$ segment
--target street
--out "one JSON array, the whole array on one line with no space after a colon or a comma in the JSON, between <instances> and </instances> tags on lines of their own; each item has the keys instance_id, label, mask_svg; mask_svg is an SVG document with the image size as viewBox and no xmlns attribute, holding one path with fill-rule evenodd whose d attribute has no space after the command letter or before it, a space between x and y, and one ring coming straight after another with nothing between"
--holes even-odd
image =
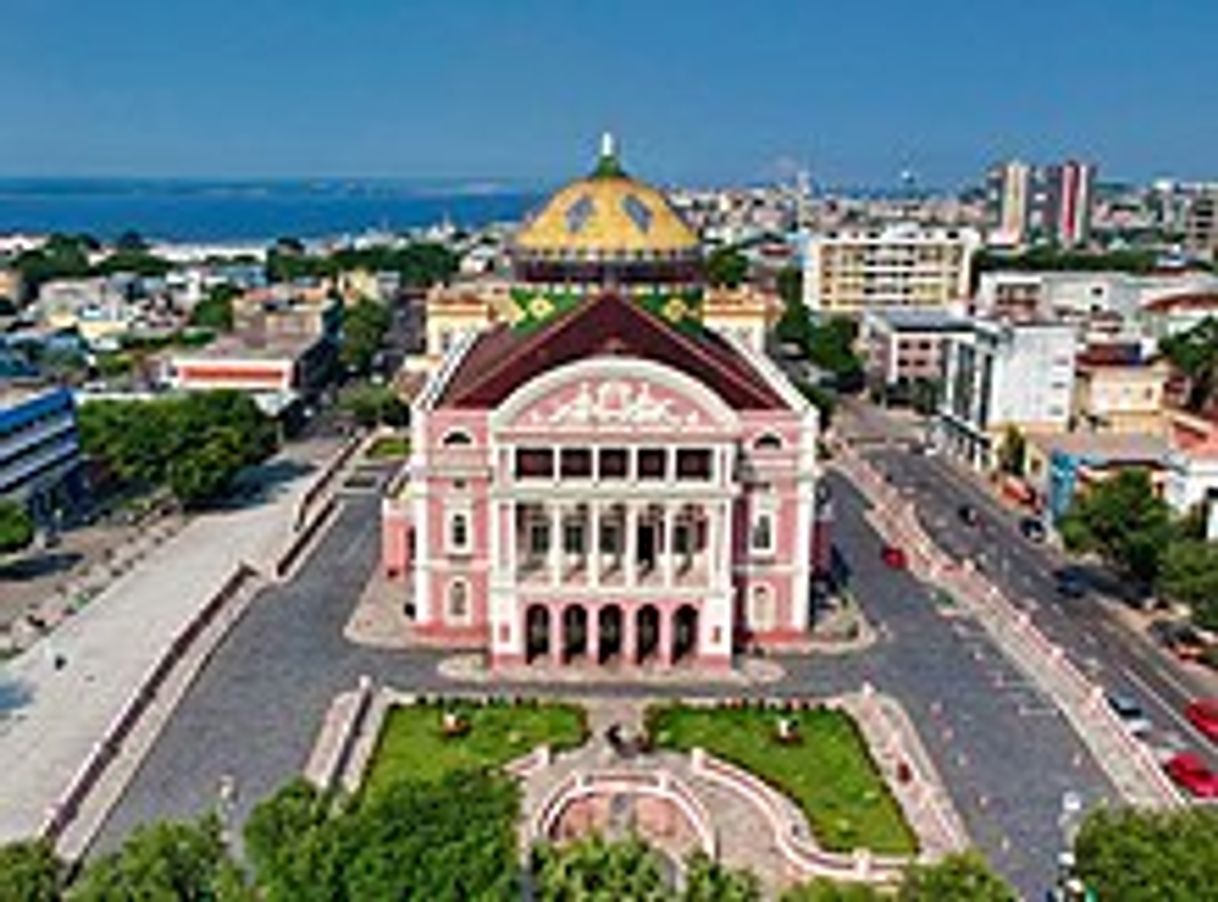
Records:
<instances>
[{"instance_id":1,"label":"street","mask_svg":"<svg viewBox=\"0 0 1218 902\"><path fill-rule=\"evenodd\" d=\"M1092 587L1083 598L1066 598L1060 593L1055 573L1071 561L1051 546L1031 542L1018 530L1019 515L1009 510L948 459L910 452L902 442L875 442L876 438L902 440L912 437L908 427L871 408L860 412L858 403L851 403L848 434L864 440L865 455L899 488L915 501L916 513L926 530L946 552L959 559L970 558L1016 602L1052 640L1064 648L1075 664L1102 684L1109 693L1128 696L1139 701L1154 727L1148 740L1162 756L1188 747L1197 751L1215 767L1218 762L1212 743L1183 717L1183 708L1190 702L1213 691L1117 616L1117 608L1124 603ZM969 526L959 515L960 504L967 504L979 512L978 523Z\"/></svg>"}]
</instances>

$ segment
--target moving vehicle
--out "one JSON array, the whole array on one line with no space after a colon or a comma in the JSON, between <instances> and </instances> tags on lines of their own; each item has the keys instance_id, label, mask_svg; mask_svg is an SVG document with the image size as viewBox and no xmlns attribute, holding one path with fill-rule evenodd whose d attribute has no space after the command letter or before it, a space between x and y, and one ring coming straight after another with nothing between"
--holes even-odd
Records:
<instances>
[{"instance_id":1,"label":"moving vehicle","mask_svg":"<svg viewBox=\"0 0 1218 902\"><path fill-rule=\"evenodd\" d=\"M884 545L881 551L881 558L884 564L892 569L902 570L907 569L908 565L907 555L903 549L892 545Z\"/></svg>"},{"instance_id":2,"label":"moving vehicle","mask_svg":"<svg viewBox=\"0 0 1218 902\"><path fill-rule=\"evenodd\" d=\"M1087 593L1088 585L1082 574L1074 570L1068 568L1057 571L1056 576L1056 591L1065 598L1077 599L1085 597Z\"/></svg>"},{"instance_id":3,"label":"moving vehicle","mask_svg":"<svg viewBox=\"0 0 1218 902\"><path fill-rule=\"evenodd\" d=\"M1214 741L1218 741L1218 699L1211 698L1198 700L1189 704L1185 709L1185 716L1196 728L1208 738Z\"/></svg>"},{"instance_id":4,"label":"moving vehicle","mask_svg":"<svg viewBox=\"0 0 1218 902\"><path fill-rule=\"evenodd\" d=\"M1143 737L1150 733L1152 726L1139 703L1130 696L1118 694L1108 694L1107 700L1110 707L1131 735L1138 737Z\"/></svg>"},{"instance_id":5,"label":"moving vehicle","mask_svg":"<svg viewBox=\"0 0 1218 902\"><path fill-rule=\"evenodd\" d=\"M1042 520L1036 517L1030 516L1024 516L1019 523L1019 528L1022 535L1031 541L1038 542L1043 542L1047 535L1047 530Z\"/></svg>"},{"instance_id":6,"label":"moving vehicle","mask_svg":"<svg viewBox=\"0 0 1218 902\"><path fill-rule=\"evenodd\" d=\"M1158 642L1169 650L1179 659L1189 661L1197 661L1203 657L1207 648L1206 642L1192 626L1180 621L1160 618L1151 622L1148 628L1149 634Z\"/></svg>"},{"instance_id":7,"label":"moving vehicle","mask_svg":"<svg viewBox=\"0 0 1218 902\"><path fill-rule=\"evenodd\" d=\"M979 514L975 507L968 504L960 504L957 509L958 515L962 522L970 526L974 526L978 524L979 520Z\"/></svg>"},{"instance_id":8,"label":"moving vehicle","mask_svg":"<svg viewBox=\"0 0 1218 902\"><path fill-rule=\"evenodd\" d=\"M1185 789L1193 796L1197 798L1209 799L1218 797L1218 777L1195 752L1181 752L1170 758L1164 766L1164 770L1175 783Z\"/></svg>"}]
</instances>

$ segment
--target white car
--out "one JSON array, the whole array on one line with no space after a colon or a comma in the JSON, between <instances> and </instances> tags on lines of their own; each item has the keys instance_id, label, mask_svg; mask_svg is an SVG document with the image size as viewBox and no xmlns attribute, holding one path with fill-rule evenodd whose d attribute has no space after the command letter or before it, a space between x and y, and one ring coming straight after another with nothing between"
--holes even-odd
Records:
<instances>
[{"instance_id":1,"label":"white car","mask_svg":"<svg viewBox=\"0 0 1218 902\"><path fill-rule=\"evenodd\" d=\"M1137 701L1126 695L1110 694L1107 698L1110 707L1121 721L1130 734L1136 737L1143 738L1151 732L1153 726Z\"/></svg>"}]
</instances>

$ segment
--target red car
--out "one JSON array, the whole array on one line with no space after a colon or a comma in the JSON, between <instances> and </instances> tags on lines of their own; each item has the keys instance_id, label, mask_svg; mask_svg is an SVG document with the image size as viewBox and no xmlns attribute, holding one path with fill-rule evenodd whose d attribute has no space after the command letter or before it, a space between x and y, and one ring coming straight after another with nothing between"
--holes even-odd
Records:
<instances>
[{"instance_id":1,"label":"red car","mask_svg":"<svg viewBox=\"0 0 1218 902\"><path fill-rule=\"evenodd\" d=\"M905 551L901 548L891 545L885 545L882 549L881 554L881 558L884 564L892 569L904 570L909 565Z\"/></svg>"},{"instance_id":2,"label":"red car","mask_svg":"<svg viewBox=\"0 0 1218 902\"><path fill-rule=\"evenodd\" d=\"M1211 740L1218 742L1218 699L1201 699L1188 705L1185 710L1186 717L1196 728Z\"/></svg>"},{"instance_id":3,"label":"red car","mask_svg":"<svg viewBox=\"0 0 1218 902\"><path fill-rule=\"evenodd\" d=\"M1190 752L1182 752L1174 756L1165 763L1164 769L1174 782L1186 789L1194 797L1206 799L1218 798L1218 775L1213 772L1197 754Z\"/></svg>"}]
</instances>

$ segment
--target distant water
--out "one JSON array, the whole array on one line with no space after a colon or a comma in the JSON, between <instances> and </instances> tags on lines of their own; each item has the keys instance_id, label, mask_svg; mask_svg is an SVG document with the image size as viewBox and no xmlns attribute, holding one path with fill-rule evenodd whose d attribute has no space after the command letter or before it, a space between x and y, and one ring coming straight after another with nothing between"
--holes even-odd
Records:
<instances>
[{"instance_id":1,"label":"distant water","mask_svg":"<svg viewBox=\"0 0 1218 902\"><path fill-rule=\"evenodd\" d=\"M84 232L109 240L130 228L148 239L183 241L269 241L282 236L313 238L357 234L372 229L396 231L448 221L466 227L519 219L545 196L542 191L496 182L416 182L381 180L245 181L98 179L0 179L0 232Z\"/></svg>"}]
</instances>

